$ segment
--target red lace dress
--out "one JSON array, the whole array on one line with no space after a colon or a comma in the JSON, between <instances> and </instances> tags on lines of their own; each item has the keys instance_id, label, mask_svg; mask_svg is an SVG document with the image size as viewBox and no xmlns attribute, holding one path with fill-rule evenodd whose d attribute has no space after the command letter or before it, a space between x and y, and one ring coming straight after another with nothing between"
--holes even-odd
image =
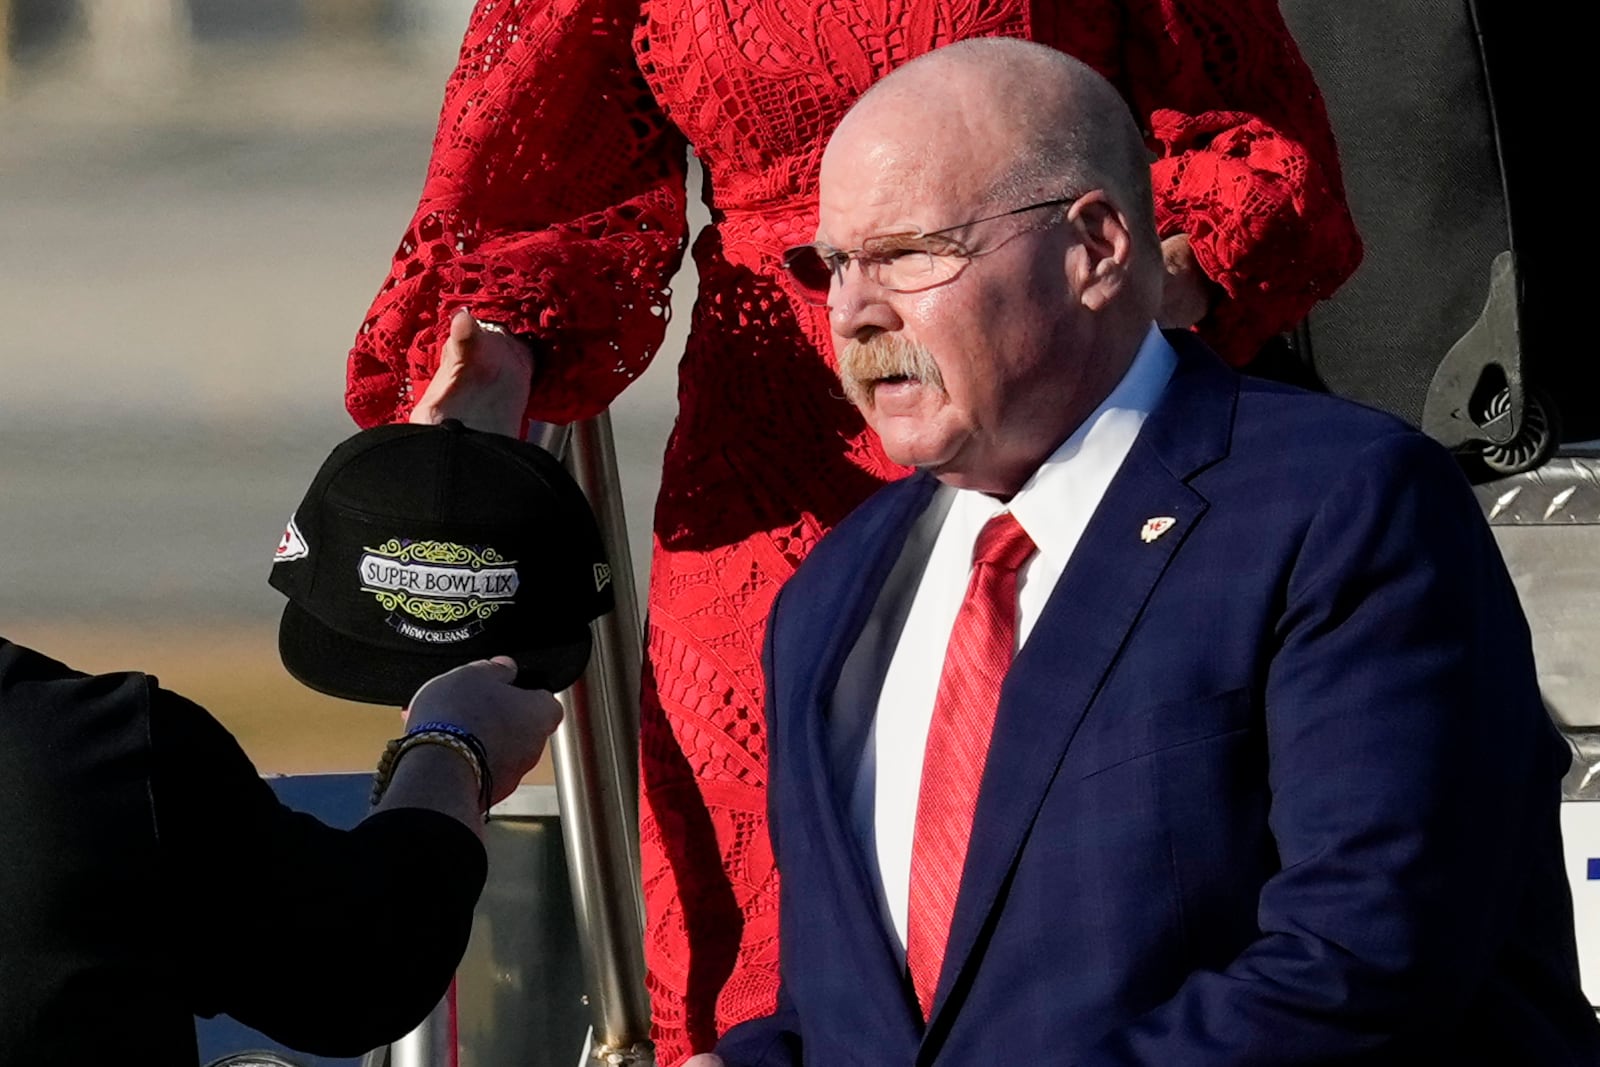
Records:
<instances>
[{"instance_id":1,"label":"red lace dress","mask_svg":"<svg viewBox=\"0 0 1600 1067\"><path fill-rule=\"evenodd\" d=\"M403 419L433 372L448 315L460 305L540 340L529 417L558 423L596 414L645 367L663 337L670 279L685 242L685 157L690 144L705 166L713 224L695 244L700 292L680 370L680 412L666 452L652 564L642 722L642 852L653 1007L663 1067L712 1044L719 1030L771 1008L777 981L777 879L765 830L761 650L765 617L776 590L826 530L885 480L900 475L836 389L824 318L787 294L777 277L781 249L813 238L818 161L829 131L848 105L881 74L937 46L967 37L1009 35L1049 42L1093 65L1120 86L1149 130L1160 232L1189 234L1198 263L1227 294L1201 332L1237 363L1343 281L1360 257L1321 100L1271 0L552 0L480 0L449 85L421 203L349 358L348 408L362 426Z\"/></svg>"}]
</instances>

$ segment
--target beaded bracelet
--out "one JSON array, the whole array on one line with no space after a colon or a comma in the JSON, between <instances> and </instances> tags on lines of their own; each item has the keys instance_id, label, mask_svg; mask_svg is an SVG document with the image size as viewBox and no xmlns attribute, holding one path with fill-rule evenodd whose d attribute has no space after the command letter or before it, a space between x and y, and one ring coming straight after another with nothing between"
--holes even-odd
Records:
<instances>
[{"instance_id":1,"label":"beaded bracelet","mask_svg":"<svg viewBox=\"0 0 1600 1067\"><path fill-rule=\"evenodd\" d=\"M424 744L436 744L455 752L463 758L471 769L479 792L479 807L486 817L491 794L480 759L470 746L458 739L447 734L429 731L409 733L403 737L392 740L387 746L374 778L371 803L375 806L387 791L400 758L411 749Z\"/></svg>"},{"instance_id":2,"label":"beaded bracelet","mask_svg":"<svg viewBox=\"0 0 1600 1067\"><path fill-rule=\"evenodd\" d=\"M407 733L417 733L426 732L447 734L460 740L472 749L482 769L486 785L486 796L492 795L492 788L487 788L490 764L486 750L481 740L469 730L454 723L436 720L430 720L412 727Z\"/></svg>"},{"instance_id":3,"label":"beaded bracelet","mask_svg":"<svg viewBox=\"0 0 1600 1067\"><path fill-rule=\"evenodd\" d=\"M422 724L408 731L404 736L391 740L386 746L374 777L370 801L375 806L387 791L400 758L410 749L423 744L439 745L457 753L469 764L479 791L479 805L486 821L493 796L493 784L486 753L480 740L470 732L453 724L435 722Z\"/></svg>"}]
</instances>

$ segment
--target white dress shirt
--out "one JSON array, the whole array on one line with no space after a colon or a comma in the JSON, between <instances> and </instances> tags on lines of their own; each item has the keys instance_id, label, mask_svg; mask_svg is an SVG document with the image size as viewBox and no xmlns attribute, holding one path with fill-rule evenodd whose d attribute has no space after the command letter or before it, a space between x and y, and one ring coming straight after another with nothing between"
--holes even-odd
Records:
<instances>
[{"instance_id":1,"label":"white dress shirt","mask_svg":"<svg viewBox=\"0 0 1600 1067\"><path fill-rule=\"evenodd\" d=\"M948 640L968 586L974 545L981 528L993 515L1008 509L1039 548L1021 572L1019 587L1018 649L1025 642L1102 498L1176 367L1176 354L1153 324L1128 370L1111 394L1043 464L1008 503L976 491L941 487L915 525L841 673L830 707L830 751L837 782L850 783L848 809L851 825L880 889L880 907L903 953L906 935L911 855L925 747Z\"/></svg>"}]
</instances>

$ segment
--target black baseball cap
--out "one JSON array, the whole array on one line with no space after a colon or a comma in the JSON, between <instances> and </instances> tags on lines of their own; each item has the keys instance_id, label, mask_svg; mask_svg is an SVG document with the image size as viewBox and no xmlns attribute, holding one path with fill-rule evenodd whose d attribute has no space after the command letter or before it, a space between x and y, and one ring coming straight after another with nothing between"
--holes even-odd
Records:
<instances>
[{"instance_id":1,"label":"black baseball cap","mask_svg":"<svg viewBox=\"0 0 1600 1067\"><path fill-rule=\"evenodd\" d=\"M559 691L573 684L587 665L591 649L590 621L613 609L611 574L595 518L580 488L555 457L537 446L447 421L440 425L386 425L361 432L341 443L325 461L280 541L268 582L289 598L280 623L279 653L290 674L313 689L345 699L403 707L425 680L461 664L496 655L510 655L519 665L517 685Z\"/></svg>"}]
</instances>

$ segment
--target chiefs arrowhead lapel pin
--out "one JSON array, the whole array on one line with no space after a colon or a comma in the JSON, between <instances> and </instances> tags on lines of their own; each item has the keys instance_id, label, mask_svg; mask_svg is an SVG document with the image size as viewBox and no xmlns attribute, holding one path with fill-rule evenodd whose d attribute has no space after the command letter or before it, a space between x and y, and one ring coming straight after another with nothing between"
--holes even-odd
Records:
<instances>
[{"instance_id":1,"label":"chiefs arrowhead lapel pin","mask_svg":"<svg viewBox=\"0 0 1600 1067\"><path fill-rule=\"evenodd\" d=\"M1169 516L1147 518L1140 532L1141 541L1148 544L1153 542L1171 529L1176 523L1176 518Z\"/></svg>"}]
</instances>

